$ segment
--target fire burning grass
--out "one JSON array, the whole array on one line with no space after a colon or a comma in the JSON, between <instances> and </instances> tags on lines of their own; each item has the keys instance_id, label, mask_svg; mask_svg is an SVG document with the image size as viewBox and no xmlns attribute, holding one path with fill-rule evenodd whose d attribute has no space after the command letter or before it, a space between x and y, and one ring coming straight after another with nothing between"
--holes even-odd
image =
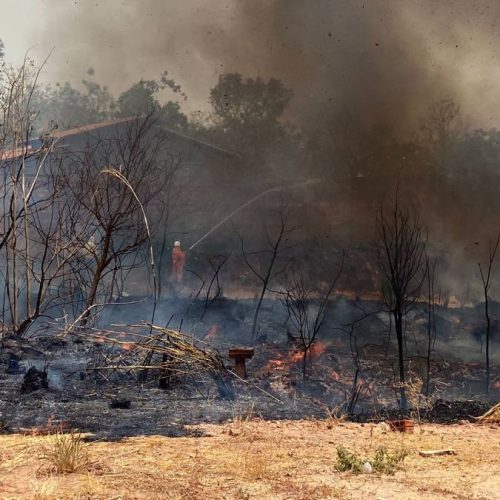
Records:
<instances>
[{"instance_id":1,"label":"fire burning grass","mask_svg":"<svg viewBox=\"0 0 500 500\"><path fill-rule=\"evenodd\" d=\"M263 370L268 370L289 371L292 365L303 362L304 352L300 350L293 350L293 351L281 353L277 353L276 358L269 361ZM312 360L317 360L322 354L328 350L328 347L326 343L321 341L316 341L309 350L308 357Z\"/></svg>"},{"instance_id":2,"label":"fire burning grass","mask_svg":"<svg viewBox=\"0 0 500 500\"><path fill-rule=\"evenodd\" d=\"M500 466L500 429L496 426L468 424L447 426L425 425L416 428L414 434L396 434L390 431L386 424L364 425L340 422L333 426L328 420L286 421L263 421L247 415L224 425L203 425L192 428L203 437L170 438L159 436L130 438L111 442L90 442L85 446L87 466L71 474L57 474L45 464L42 454L52 436L0 436L0 497L5 498L229 498L241 499L262 498L285 499L369 498L494 498L500 488L498 473ZM393 476L377 474L361 475L336 471L337 449L339 444L363 456L371 456L379 447L386 447L390 452L407 451L408 455ZM445 447L454 448L455 455L421 457L419 451Z\"/></svg>"}]
</instances>

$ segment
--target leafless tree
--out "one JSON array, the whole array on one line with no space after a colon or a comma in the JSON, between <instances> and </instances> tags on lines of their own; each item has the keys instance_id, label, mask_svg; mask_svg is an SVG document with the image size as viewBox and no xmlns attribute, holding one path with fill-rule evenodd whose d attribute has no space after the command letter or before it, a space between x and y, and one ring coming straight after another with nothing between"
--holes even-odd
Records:
<instances>
[{"instance_id":1,"label":"leafless tree","mask_svg":"<svg viewBox=\"0 0 500 500\"><path fill-rule=\"evenodd\" d=\"M252 323L251 338L252 343L256 342L258 331L258 319L264 298L272 282L286 271L291 262L290 258L282 259L282 255L289 238L296 228L289 223L290 213L289 203L285 200L283 192L280 198L280 205L277 211L278 226L274 235L270 235L265 227L267 248L249 253L245 248L244 238L240 235L242 254L244 261L252 273L257 277L261 284Z\"/></svg>"},{"instance_id":2,"label":"leafless tree","mask_svg":"<svg viewBox=\"0 0 500 500\"><path fill-rule=\"evenodd\" d=\"M60 202L60 184L54 180L51 157L55 144L30 141L37 116L33 103L40 68L35 68L33 63L26 59L18 70L2 63L0 67L0 169L2 180L0 191L0 247L4 290L2 313L3 329L21 335L41 316L46 314L61 301L56 288L64 274L65 262L71 241L67 240L64 246L58 239L65 217Z\"/></svg>"},{"instance_id":3,"label":"leafless tree","mask_svg":"<svg viewBox=\"0 0 500 500\"><path fill-rule=\"evenodd\" d=\"M302 365L302 373L304 381L307 376L307 364L310 351L324 325L326 317L331 301L331 296L334 291L343 269L344 257L342 254L342 259L340 263L339 268L328 289L322 293L308 285L303 274L299 272L289 277L287 280L284 291L280 293L280 299L288 315L293 330L300 340L303 352Z\"/></svg>"},{"instance_id":4,"label":"leafless tree","mask_svg":"<svg viewBox=\"0 0 500 500\"><path fill-rule=\"evenodd\" d=\"M220 273L224 266L228 261L233 251L229 251L226 255L221 255L209 258L209 264L213 272L212 277L209 282L205 295L204 309L207 310L210 303L211 303L221 296L222 292L222 288L220 282ZM212 290L215 284L215 291L212 295Z\"/></svg>"},{"instance_id":5,"label":"leafless tree","mask_svg":"<svg viewBox=\"0 0 500 500\"><path fill-rule=\"evenodd\" d=\"M100 296L106 303L118 292L116 284L126 278L128 273L145 262L146 254L142 250L148 238L143 215L137 204L137 198L146 210L163 191L174 172L174 165L166 153L164 138L152 115L132 120L111 137L89 140L81 154L74 154L64 164L61 171L67 190L67 195L77 200L82 217L88 222L80 230L83 244L88 254L87 265L78 273L79 284L84 297L84 313L80 322L84 324L90 319L90 311ZM105 175L105 169L116 169L128 181L130 188L112 175Z\"/></svg>"},{"instance_id":6,"label":"leafless tree","mask_svg":"<svg viewBox=\"0 0 500 500\"><path fill-rule=\"evenodd\" d=\"M383 279L382 296L394 321L398 347L400 408L406 409L407 403L405 384L405 327L404 322L407 314L420 295L425 275L425 259L426 237L424 230L419 218L419 212L416 207L406 208L401 207L397 191L393 205L388 211L381 205L376 222L378 259L379 266Z\"/></svg>"},{"instance_id":7,"label":"leafless tree","mask_svg":"<svg viewBox=\"0 0 500 500\"><path fill-rule=\"evenodd\" d=\"M451 99L444 99L434 103L428 110L426 115L420 124L420 131L424 140L427 145L435 145L448 143L451 139L463 132L465 126L463 120L461 109L459 105Z\"/></svg>"},{"instance_id":8,"label":"leafless tree","mask_svg":"<svg viewBox=\"0 0 500 500\"><path fill-rule=\"evenodd\" d=\"M485 393L488 394L490 389L490 349L491 327L491 320L489 308L489 291L490 293L492 274L497 252L500 242L500 230L494 242L490 241L489 248L489 255L486 269L483 269L482 263L478 263L483 288L484 300L484 310L486 322L486 328L485 335L486 339L485 360L485 381L484 383Z\"/></svg>"},{"instance_id":9,"label":"leafless tree","mask_svg":"<svg viewBox=\"0 0 500 500\"><path fill-rule=\"evenodd\" d=\"M437 102L430 106L426 115L420 124L420 135L423 148L428 151L430 162L435 174L439 176L443 174L450 159L451 154L457 143L458 138L466 131L466 127L460 106L451 99L445 99Z\"/></svg>"},{"instance_id":10,"label":"leafless tree","mask_svg":"<svg viewBox=\"0 0 500 500\"><path fill-rule=\"evenodd\" d=\"M359 304L355 304L356 309L360 312L360 316L348 323L343 324L335 328L348 335L351 354L355 369L351 389L348 394L346 391L344 406L348 415L354 415L357 403L361 395L367 390L366 383L361 380L362 370L362 351L359 347L358 342L358 335L356 331L361 325L365 321L382 312L378 310L368 312Z\"/></svg>"},{"instance_id":11,"label":"leafless tree","mask_svg":"<svg viewBox=\"0 0 500 500\"><path fill-rule=\"evenodd\" d=\"M427 341L426 364L426 370L424 390L425 396L429 396L430 392L430 384L431 358L436 337L436 304L439 302L440 298L436 291L436 277L437 259L426 256L426 277L427 299Z\"/></svg>"}]
</instances>

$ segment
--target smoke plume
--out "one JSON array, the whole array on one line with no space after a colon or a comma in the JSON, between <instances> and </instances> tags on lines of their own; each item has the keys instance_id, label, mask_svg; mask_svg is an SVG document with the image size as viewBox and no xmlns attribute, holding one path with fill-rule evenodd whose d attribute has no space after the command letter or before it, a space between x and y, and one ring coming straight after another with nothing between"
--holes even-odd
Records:
<instances>
[{"instance_id":1,"label":"smoke plume","mask_svg":"<svg viewBox=\"0 0 500 500\"><path fill-rule=\"evenodd\" d=\"M466 0L447 2L404 0L321 0L306 2L299 0L205 1L199 0L164 0L77 2L53 0L40 27L33 36L44 41L40 48L55 46L55 52L49 65L49 73L56 79L79 81L90 65L96 70L97 78L118 92L141 77L157 77L164 68L182 84L190 98L189 109L207 108L208 92L220 73L238 71L247 76L278 77L294 90L296 96L289 114L296 123L311 125L345 107L368 123L383 117L395 129L405 131L432 100L455 97L475 120L487 126L496 122L490 111L500 104L500 95L493 86L500 72L496 64L499 45L496 23L500 18L500 7L495 2Z\"/></svg>"},{"instance_id":2,"label":"smoke plume","mask_svg":"<svg viewBox=\"0 0 500 500\"><path fill-rule=\"evenodd\" d=\"M498 64L500 4L484 0L317 0L308 2L301 0L211 0L141 0L101 0L94 2L52 0L40 27L33 31L33 41L44 40L39 49L56 48L47 69L51 80L81 81L89 67L95 69L97 80L118 94L140 78L157 78L165 68L189 97L184 110L209 110L209 91L222 73L241 72L245 77L280 78L295 94L286 117L309 133L320 130L346 112L352 117L351 129L363 131L374 124L387 126L393 135L404 137L412 134L429 105L440 99L453 99L460 104L465 115L474 127L499 127L500 121L494 111L500 107L500 68ZM481 228L476 218L468 216L468 226L461 221L467 209L451 206L448 220L440 210L430 207L430 224L440 236L438 243L446 249L453 240L458 250L449 259L458 262L475 258L476 247L472 242L485 239L491 228ZM468 199L469 205L486 207L488 202ZM365 236L356 226L353 231Z\"/></svg>"}]
</instances>

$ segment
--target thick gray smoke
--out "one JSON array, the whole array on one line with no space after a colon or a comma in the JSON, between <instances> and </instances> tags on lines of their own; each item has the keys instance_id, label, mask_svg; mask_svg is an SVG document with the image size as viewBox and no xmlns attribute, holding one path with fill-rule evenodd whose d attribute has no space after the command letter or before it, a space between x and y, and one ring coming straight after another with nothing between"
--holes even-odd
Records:
<instances>
[{"instance_id":1,"label":"thick gray smoke","mask_svg":"<svg viewBox=\"0 0 500 500\"><path fill-rule=\"evenodd\" d=\"M208 109L209 91L222 73L239 72L248 77L279 78L295 93L287 117L309 132L336 121L340 113L351 115L351 129L361 131L373 124L388 126L393 134L403 136L412 133L430 104L440 99L455 99L474 127L499 127L500 91L499 39L500 3L483 0L240 0L227 1L215 0L101 0L95 2L52 0L40 28L33 30L33 41L43 40L42 50L55 46L55 51L47 67L48 77L53 80L81 81L89 67L95 68L97 81L106 84L117 94L141 78L156 78L166 68L188 96L187 110ZM486 241L490 228L478 235L462 230L462 210L459 206L456 219L447 220L434 208L429 208L436 232L442 235L442 247L448 247L448 240L463 241L457 248L475 255L476 248L471 241ZM450 261L470 260L471 256L452 255ZM458 220L461 234L450 235ZM471 217L471 226L477 232L480 225ZM366 235L353 226L353 231Z\"/></svg>"},{"instance_id":2,"label":"thick gray smoke","mask_svg":"<svg viewBox=\"0 0 500 500\"><path fill-rule=\"evenodd\" d=\"M348 108L368 123L382 117L401 132L412 127L414 120L432 100L455 97L473 119L485 127L499 122L490 112L500 104L500 95L494 87L500 72L495 63L499 45L496 23L500 18L500 7L496 2L467 0L440 1L430 0L319 0L310 3L300 0L205 1L199 0L132 0L88 2L52 0L41 28L42 48L56 46L48 70L51 77L79 81L90 65L96 70L97 78L118 92L141 77L157 77L165 67L182 85L190 98L189 109L206 108L209 88L215 84L220 73L238 71L247 76L278 77L294 90L295 97L289 116L299 123L311 124L341 108ZM34 38L40 41L40 34L34 29Z\"/></svg>"}]
</instances>

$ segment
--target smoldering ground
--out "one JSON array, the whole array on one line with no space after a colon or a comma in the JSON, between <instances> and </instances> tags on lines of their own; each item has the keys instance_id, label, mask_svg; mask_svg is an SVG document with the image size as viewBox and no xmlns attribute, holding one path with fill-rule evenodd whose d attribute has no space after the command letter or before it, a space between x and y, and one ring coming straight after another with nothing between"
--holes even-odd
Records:
<instances>
[{"instance_id":1,"label":"smoldering ground","mask_svg":"<svg viewBox=\"0 0 500 500\"><path fill-rule=\"evenodd\" d=\"M279 78L295 93L285 117L300 128L306 136L304 143L311 157L293 171L293 175L308 178L310 169L331 169L330 178L345 173L346 157L336 148L315 148L313 138L326 132L326 143L332 143L331 133L343 128L357 157L350 176L384 173L390 180L377 192L372 181L349 192L341 185L339 197L327 200L325 214L319 216L316 204L302 200L300 210L308 210L309 233L302 238L319 241L319 254L330 254L332 247L359 245L372 237L366 227L373 226L373 203L392 190L405 163L405 149L392 154L390 161L380 152L379 144L394 136L402 141L410 141L429 105L440 99L455 99L473 124L485 128L496 125L498 121L492 110L497 109L500 97L493 83L499 79L496 64L499 43L495 22L500 19L500 8L494 2L461 0L452 2L371 0L301 2L296 0L215 2L189 1L162 2L158 0L84 3L56 0L44 9L43 22L33 29L32 37L41 53L56 47L44 72L53 79L79 82L90 66L95 69L96 78L118 93L139 78L156 78L166 67L189 97L182 105L187 111L208 110L208 92L222 73L239 72L248 77ZM470 196L464 202L451 188L445 192L435 185L431 191L419 188L419 201L424 204L423 216L439 253L444 249L453 263L445 279L451 291L476 278L476 240L485 248L496 221L483 219L494 193ZM348 214L338 226L327 224L340 210ZM336 236L326 243L315 236L323 232ZM239 221L240 229L247 227L251 214ZM200 212L200 235L207 230ZM480 284L477 280L476 292L474 298L480 298ZM213 236L221 239L228 235L221 232ZM415 156L414 163L418 169L420 157ZM470 212L471 205L482 208ZM395 149L389 140L387 149ZM458 270L467 268L467 276Z\"/></svg>"}]
</instances>

